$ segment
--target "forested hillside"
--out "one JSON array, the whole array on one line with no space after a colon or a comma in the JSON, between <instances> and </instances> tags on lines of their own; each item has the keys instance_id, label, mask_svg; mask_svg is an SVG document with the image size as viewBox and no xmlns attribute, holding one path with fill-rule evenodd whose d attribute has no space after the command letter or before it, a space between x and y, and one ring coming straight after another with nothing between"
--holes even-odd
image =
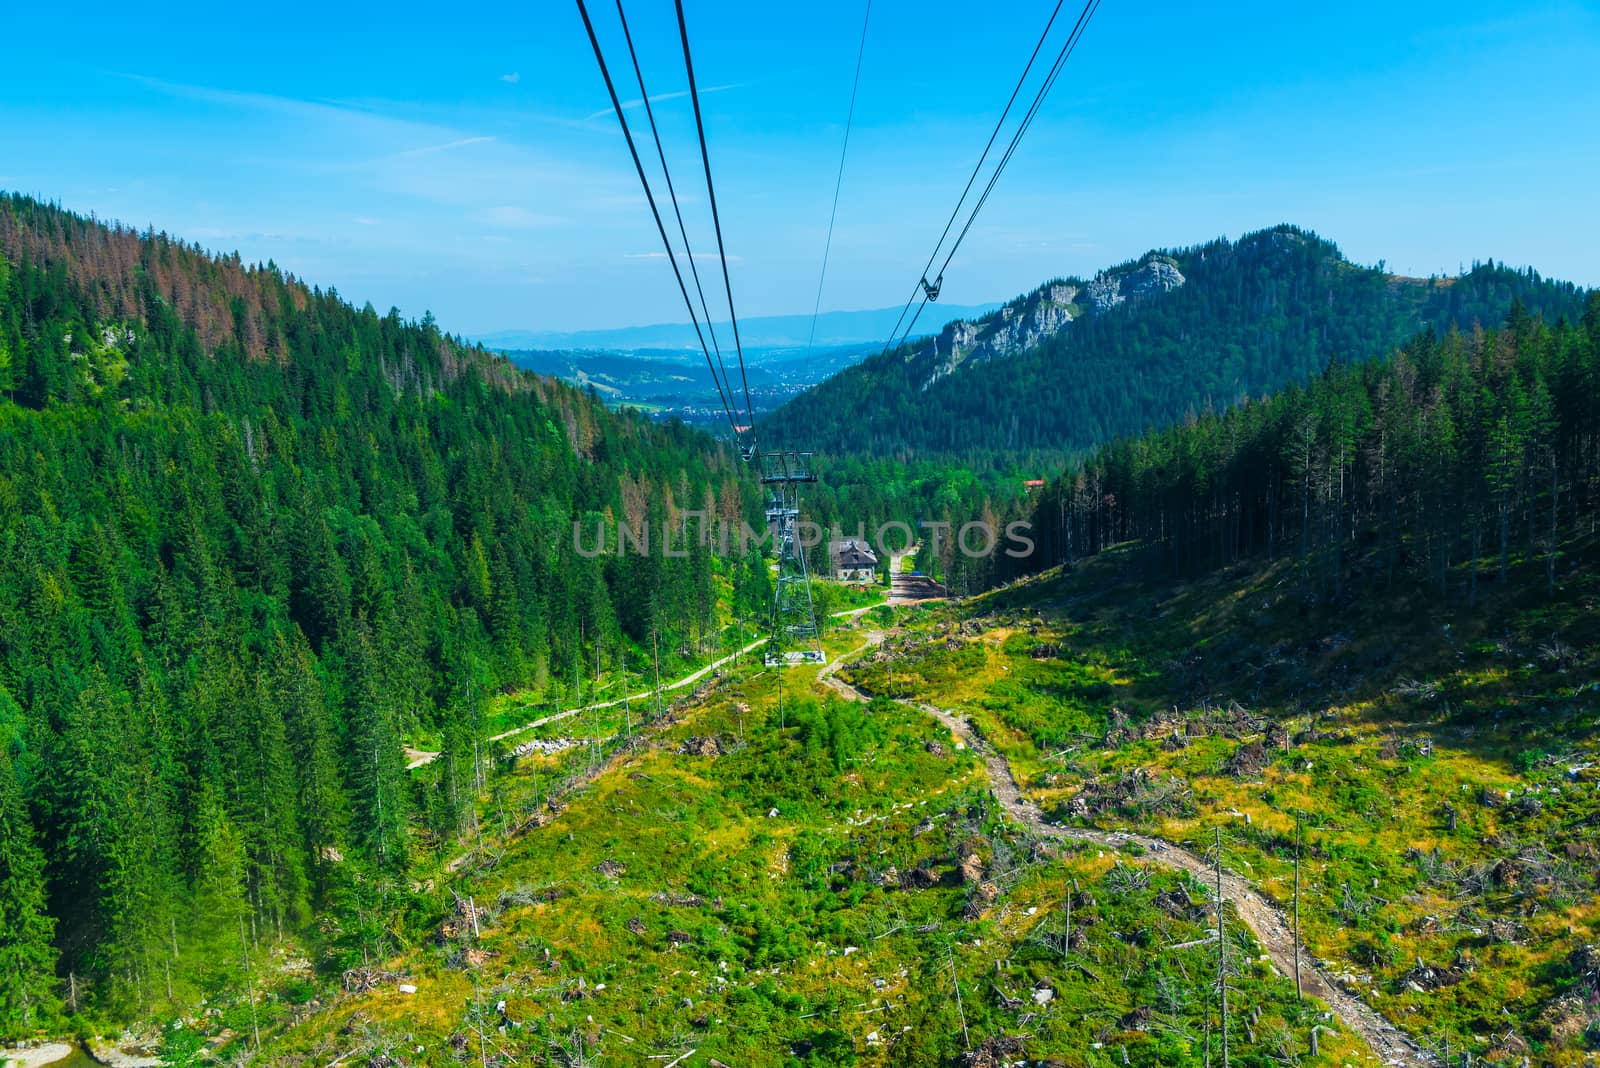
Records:
<instances>
[{"instance_id":1,"label":"forested hillside","mask_svg":"<svg viewBox=\"0 0 1600 1068\"><path fill-rule=\"evenodd\" d=\"M1132 540L1146 567L1183 576L1223 566L1246 555L1297 558L1300 580L1308 597L1339 600L1358 587L1420 579L1442 599L1477 597L1479 582L1533 569L1552 588L1563 576L1562 544L1594 533L1600 487L1600 292L1589 292L1581 319L1546 322L1516 301L1504 323L1470 332L1424 333L1388 360L1328 367L1312 384L1155 434L1106 446L1047 487L1035 500L1036 567L1045 567Z\"/></svg>"},{"instance_id":2,"label":"forested hillside","mask_svg":"<svg viewBox=\"0 0 1600 1068\"><path fill-rule=\"evenodd\" d=\"M602 513L633 522L671 520L686 507L759 522L755 495L730 453L699 433L605 410L594 396L519 371L420 322L353 306L282 273L12 196L0 200L0 976L0 1037L30 1033L67 1010L112 1020L224 991L285 936L302 935L332 960L363 953L372 927L400 930L410 868L442 852L471 821L483 771L478 725L489 695L514 686L559 699L633 650L671 657L718 626L727 579L708 552L584 559L572 551L572 521ZM432 738L443 758L407 775L402 740Z\"/></svg>"},{"instance_id":3,"label":"forested hillside","mask_svg":"<svg viewBox=\"0 0 1600 1068\"><path fill-rule=\"evenodd\" d=\"M833 452L903 458L936 456L987 469L1026 459L1046 470L1095 446L1305 382L1332 362L1364 360L1387 352L1428 326L1438 331L1499 323L1515 300L1550 323L1580 314L1583 294L1573 286L1490 263L1454 278L1406 279L1347 262L1333 244L1289 226L1148 256L1088 280L1057 280L962 331L939 339L908 345L845 370L778 410L762 426L767 439ZM1055 292L1070 297L1030 345L998 345L1007 318L1030 315ZM1182 284L1131 285L1154 265L1180 270Z\"/></svg>"}]
</instances>

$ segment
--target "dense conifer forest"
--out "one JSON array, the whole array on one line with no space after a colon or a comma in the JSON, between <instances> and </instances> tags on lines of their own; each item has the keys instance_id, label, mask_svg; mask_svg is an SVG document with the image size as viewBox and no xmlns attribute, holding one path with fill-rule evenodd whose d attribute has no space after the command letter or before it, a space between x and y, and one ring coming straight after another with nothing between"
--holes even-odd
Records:
<instances>
[{"instance_id":1,"label":"dense conifer forest","mask_svg":"<svg viewBox=\"0 0 1600 1068\"><path fill-rule=\"evenodd\" d=\"M1131 541L1145 567L1178 576L1198 574L1247 557L1294 557L1308 598L1339 603L1360 590L1408 579L1421 582L1440 598L1475 602L1482 582L1538 581L1553 589L1565 572L1563 543L1594 533L1600 490L1600 292L1589 292L1579 317L1546 320L1515 300L1505 320L1489 329L1426 331L1386 360L1330 366L1311 383L1219 414L1208 413L1162 432L1106 445L1035 497L1036 568L1068 561Z\"/></svg>"},{"instance_id":2,"label":"dense conifer forest","mask_svg":"<svg viewBox=\"0 0 1600 1068\"><path fill-rule=\"evenodd\" d=\"M525 373L422 322L351 305L279 271L13 196L0 200L0 976L0 1036L28 1034L70 1012L125 1019L229 987L286 935L303 937L337 963L405 928L407 873L470 827L485 757L478 742L487 698L510 687L569 701L592 675L657 649L670 661L713 638L726 618L730 574L699 544L686 555L580 557L572 549L573 520L672 523L687 508L759 523L755 494L730 452L696 431L607 410L591 395ZM408 775L402 742L429 738L443 756Z\"/></svg>"}]
</instances>

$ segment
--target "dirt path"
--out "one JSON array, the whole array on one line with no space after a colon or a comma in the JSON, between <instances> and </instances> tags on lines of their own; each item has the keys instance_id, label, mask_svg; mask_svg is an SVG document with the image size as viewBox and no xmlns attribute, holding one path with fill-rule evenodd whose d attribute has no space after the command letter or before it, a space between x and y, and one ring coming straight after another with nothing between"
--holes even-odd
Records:
<instances>
[{"instance_id":1,"label":"dirt path","mask_svg":"<svg viewBox=\"0 0 1600 1068\"><path fill-rule=\"evenodd\" d=\"M545 724L562 720L585 712L610 708L632 701L641 701L654 696L654 689L647 689L636 694L571 709L540 718L523 725L490 737L488 741L499 741ZM768 640L764 637L751 642L738 652L711 662L691 673L661 687L663 692L669 692L694 684L715 670L760 647Z\"/></svg>"},{"instance_id":2,"label":"dirt path","mask_svg":"<svg viewBox=\"0 0 1600 1068\"><path fill-rule=\"evenodd\" d=\"M926 576L907 574L904 569L904 561L914 556L920 547L914 545L901 552L893 554L890 561L890 591L887 603L893 606L909 605L944 599L947 595L945 588Z\"/></svg>"},{"instance_id":3,"label":"dirt path","mask_svg":"<svg viewBox=\"0 0 1600 1068\"><path fill-rule=\"evenodd\" d=\"M650 689L608 701L581 706L545 716L490 737L489 742L500 741L553 722L561 721L586 712L610 708L632 701L644 701L654 696L654 690ZM764 637L751 642L737 653L727 655L661 687L663 693L677 690L694 684L713 671L760 647L768 640ZM404 752L407 770L414 770L430 763L441 754L408 748Z\"/></svg>"},{"instance_id":4,"label":"dirt path","mask_svg":"<svg viewBox=\"0 0 1600 1068\"><path fill-rule=\"evenodd\" d=\"M548 715L490 737L488 741L500 741L549 723L556 722L587 712L609 708L629 702L646 700L654 695L654 690L646 690L639 693L603 702L583 706ZM763 637L748 643L740 652L722 657L662 687L663 692L673 691L694 684L711 672L734 661L737 657L745 655L764 645L768 638ZM441 754L408 748L405 752L407 770L414 770L430 763ZM834 617L845 618L858 616L886 604L888 600L874 604L830 613Z\"/></svg>"},{"instance_id":5,"label":"dirt path","mask_svg":"<svg viewBox=\"0 0 1600 1068\"><path fill-rule=\"evenodd\" d=\"M948 710L921 702L904 702L934 717L984 760L993 792L1008 813L1035 832L1052 838L1092 842L1114 850L1130 843L1142 847L1149 861L1196 875L1204 886L1213 886L1215 869L1198 855L1175 843L1139 834L1060 826L1047 822L1038 808L1023 798L1008 761L980 739L965 721ZM1385 1065L1440 1065L1439 1061L1362 1000L1338 986L1314 963L1311 954L1302 946L1300 953L1302 982L1305 992L1323 1000L1349 1028L1359 1034ZM1224 872L1223 895L1233 903L1240 919L1252 930L1282 974L1293 980L1295 951L1292 931L1281 912L1242 877ZM830 664L818 680L850 700L866 701L868 695L836 676L836 669L883 638L879 633L869 634L868 644Z\"/></svg>"},{"instance_id":6,"label":"dirt path","mask_svg":"<svg viewBox=\"0 0 1600 1068\"><path fill-rule=\"evenodd\" d=\"M847 666L863 653L881 643L884 638L884 632L870 629L865 635L866 641L856 648L836 657L819 672L817 681L832 688L851 700L865 700L865 696L849 684L835 678L835 673L842 667Z\"/></svg>"}]
</instances>

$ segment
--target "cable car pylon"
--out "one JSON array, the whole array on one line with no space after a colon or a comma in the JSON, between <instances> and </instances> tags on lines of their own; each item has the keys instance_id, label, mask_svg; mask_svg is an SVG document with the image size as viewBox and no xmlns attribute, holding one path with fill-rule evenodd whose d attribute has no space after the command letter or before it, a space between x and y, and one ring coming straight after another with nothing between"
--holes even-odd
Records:
<instances>
[{"instance_id":1,"label":"cable car pylon","mask_svg":"<svg viewBox=\"0 0 1600 1068\"><path fill-rule=\"evenodd\" d=\"M799 486L819 481L811 465L812 454L790 450L760 453L761 469L760 481L765 494L768 529L773 532L778 556L778 570L774 593L771 635L764 658L765 665L778 667L825 663L811 590L807 559L799 528Z\"/></svg>"}]
</instances>

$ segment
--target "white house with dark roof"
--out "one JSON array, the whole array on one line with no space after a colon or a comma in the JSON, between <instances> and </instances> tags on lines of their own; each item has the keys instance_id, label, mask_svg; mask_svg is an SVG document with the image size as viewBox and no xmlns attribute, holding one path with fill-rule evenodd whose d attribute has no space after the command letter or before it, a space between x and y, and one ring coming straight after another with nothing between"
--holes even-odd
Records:
<instances>
[{"instance_id":1,"label":"white house with dark roof","mask_svg":"<svg viewBox=\"0 0 1600 1068\"><path fill-rule=\"evenodd\" d=\"M830 558L833 570L833 577L836 581L871 584L876 582L877 557L867 542L857 539L842 539L830 545Z\"/></svg>"}]
</instances>

